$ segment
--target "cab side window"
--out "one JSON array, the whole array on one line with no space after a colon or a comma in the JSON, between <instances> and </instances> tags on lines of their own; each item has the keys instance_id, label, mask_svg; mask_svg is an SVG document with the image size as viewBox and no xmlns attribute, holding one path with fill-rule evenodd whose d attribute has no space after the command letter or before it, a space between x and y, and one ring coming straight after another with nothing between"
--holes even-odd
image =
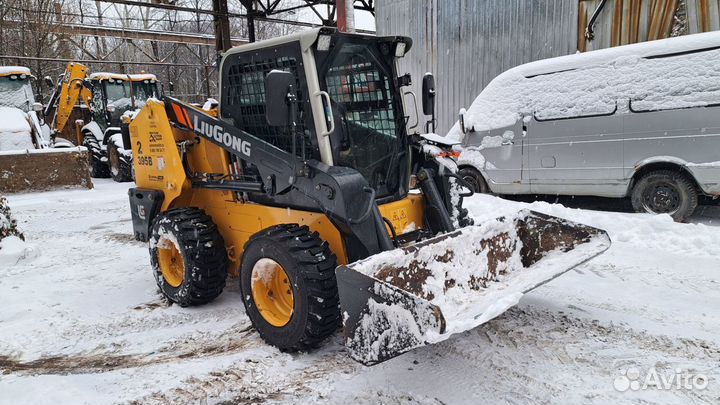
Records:
<instances>
[{"instance_id":1,"label":"cab side window","mask_svg":"<svg viewBox=\"0 0 720 405\"><path fill-rule=\"evenodd\" d=\"M274 52L267 57L263 57L262 53L251 52L253 55L239 54L225 67L224 88L222 117L232 119L235 126L288 152L293 152L292 135L290 127L274 127L267 124L265 113L265 93L264 80L269 72L276 69L291 72L296 78L296 90L298 101L298 120L296 130L296 151L299 156L302 146L301 142L305 142L306 157L319 159L319 151L308 127L312 121L309 113L309 104L305 103L308 98L301 60L298 56L289 55L285 52Z\"/></svg>"}]
</instances>

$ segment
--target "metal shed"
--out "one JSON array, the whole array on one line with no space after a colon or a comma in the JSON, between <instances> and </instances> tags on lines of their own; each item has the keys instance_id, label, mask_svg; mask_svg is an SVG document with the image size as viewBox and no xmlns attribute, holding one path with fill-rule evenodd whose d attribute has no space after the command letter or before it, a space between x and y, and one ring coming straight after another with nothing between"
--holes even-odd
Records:
<instances>
[{"instance_id":1,"label":"metal shed","mask_svg":"<svg viewBox=\"0 0 720 405\"><path fill-rule=\"evenodd\" d=\"M419 96L421 79L425 72L433 72L436 76L438 133L445 134L455 122L460 108L469 106L480 91L498 74L517 65L536 60L590 50L690 33L702 32L720 28L720 0L376 0L376 22L378 35L408 35L414 40L413 50L401 61L401 71L411 73L414 82L413 89ZM586 30L595 13L593 40L586 38Z\"/></svg>"}]
</instances>

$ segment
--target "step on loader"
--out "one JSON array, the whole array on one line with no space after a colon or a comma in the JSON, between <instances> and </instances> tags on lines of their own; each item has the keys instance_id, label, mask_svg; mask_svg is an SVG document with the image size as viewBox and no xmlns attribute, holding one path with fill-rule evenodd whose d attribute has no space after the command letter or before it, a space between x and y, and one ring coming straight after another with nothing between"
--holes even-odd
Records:
<instances>
[{"instance_id":1,"label":"step on loader","mask_svg":"<svg viewBox=\"0 0 720 405\"><path fill-rule=\"evenodd\" d=\"M238 279L249 318L264 341L286 351L313 349L343 324L345 344L352 358L365 364L377 364L419 346L437 342L491 320L516 303L523 294L603 252L611 243L605 231L527 210L475 225L463 205L469 189L457 175L453 145L439 135L407 134L408 111L402 99L411 77L398 74L396 61L411 49L409 37L381 37L342 33L328 27L234 48L224 54L220 66L220 98L216 117L170 97L150 102L127 124L125 140L133 152L137 187L128 190L135 238L149 243L152 272L162 293L180 306L204 304L221 295L228 274ZM422 97L424 111L434 111L433 78L427 75Z\"/></svg>"}]
</instances>

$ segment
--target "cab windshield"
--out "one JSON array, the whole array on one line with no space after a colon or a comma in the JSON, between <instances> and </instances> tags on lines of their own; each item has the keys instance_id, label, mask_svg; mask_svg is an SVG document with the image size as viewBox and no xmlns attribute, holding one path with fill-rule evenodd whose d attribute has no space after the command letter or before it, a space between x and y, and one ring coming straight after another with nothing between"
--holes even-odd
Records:
<instances>
[{"instance_id":1,"label":"cab windshield","mask_svg":"<svg viewBox=\"0 0 720 405\"><path fill-rule=\"evenodd\" d=\"M30 76L24 75L10 75L0 77L0 106L18 108L25 112L29 112L32 108L33 103L35 102L34 95L32 90Z\"/></svg>"},{"instance_id":2,"label":"cab windshield","mask_svg":"<svg viewBox=\"0 0 720 405\"><path fill-rule=\"evenodd\" d=\"M148 98L158 98L159 96L156 81L144 80L145 81L135 82L132 83L135 100L136 107L139 108L144 105Z\"/></svg>"},{"instance_id":3,"label":"cab windshield","mask_svg":"<svg viewBox=\"0 0 720 405\"><path fill-rule=\"evenodd\" d=\"M362 174L376 191L378 197L388 196L401 190L404 183L407 154L404 119L394 78L393 68L394 58L381 50L381 44L361 39L352 39L345 37L328 55L321 71L321 84L330 96L335 125L335 130L331 138L335 165L354 168Z\"/></svg>"},{"instance_id":4,"label":"cab windshield","mask_svg":"<svg viewBox=\"0 0 720 405\"><path fill-rule=\"evenodd\" d=\"M127 81L112 79L106 81L105 84L106 96L108 105L112 105L117 109L129 109L131 106L131 98L130 83Z\"/></svg>"}]
</instances>

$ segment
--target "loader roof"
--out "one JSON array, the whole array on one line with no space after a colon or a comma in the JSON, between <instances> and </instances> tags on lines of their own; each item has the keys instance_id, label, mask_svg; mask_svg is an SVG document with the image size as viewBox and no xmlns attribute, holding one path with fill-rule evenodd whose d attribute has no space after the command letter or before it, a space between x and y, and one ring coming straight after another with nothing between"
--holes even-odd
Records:
<instances>
[{"instance_id":1,"label":"loader roof","mask_svg":"<svg viewBox=\"0 0 720 405\"><path fill-rule=\"evenodd\" d=\"M0 76L8 76L14 74L24 74L29 76L33 75L32 74L29 68L21 66L0 66Z\"/></svg>"},{"instance_id":2,"label":"loader roof","mask_svg":"<svg viewBox=\"0 0 720 405\"><path fill-rule=\"evenodd\" d=\"M302 50L306 49L316 41L319 35L331 35L339 32L336 28L330 27L320 27L306 30L287 35L237 46L232 48L223 55L223 61L229 55L260 49L268 48L282 44L296 41L300 42ZM410 38L395 36L379 36L370 34L348 33L341 33L344 35L349 35L361 37L392 38L405 38L407 46L405 51L409 51L412 44Z\"/></svg>"},{"instance_id":3,"label":"loader roof","mask_svg":"<svg viewBox=\"0 0 720 405\"><path fill-rule=\"evenodd\" d=\"M89 80L109 80L107 79L124 80L122 81L128 80L134 82L148 80L158 80L154 74L147 74L143 73L139 74L123 74L107 72L96 72L89 75Z\"/></svg>"}]
</instances>

